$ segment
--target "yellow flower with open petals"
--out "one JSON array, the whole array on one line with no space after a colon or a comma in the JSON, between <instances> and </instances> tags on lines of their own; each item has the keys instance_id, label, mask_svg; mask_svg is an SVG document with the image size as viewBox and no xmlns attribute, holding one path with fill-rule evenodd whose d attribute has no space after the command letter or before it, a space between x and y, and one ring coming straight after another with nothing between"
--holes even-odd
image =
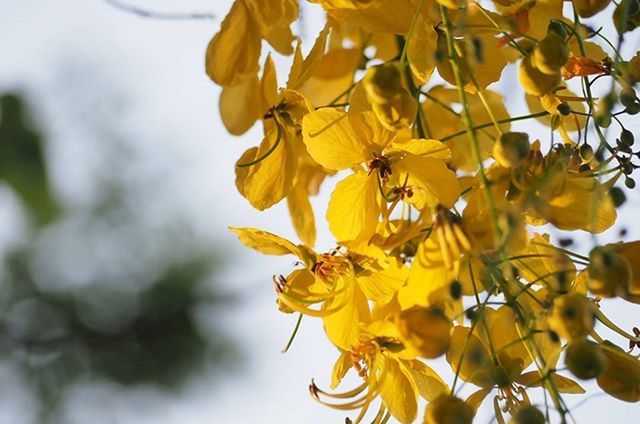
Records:
<instances>
[{"instance_id":1,"label":"yellow flower with open petals","mask_svg":"<svg viewBox=\"0 0 640 424\"><path fill-rule=\"evenodd\" d=\"M436 372L415 357L415 353L404 346L397 328L389 321L374 321L361 331L357 343L344 351L334 366L331 388L335 389L349 370L353 368L365 382L352 390L341 393L333 393L321 389L312 381L310 388L311 396L324 405L341 410L361 410L353 422L361 422L371 405L378 398L382 399L377 416L381 419L386 415L392 416L403 424L412 423L416 419L418 397L422 397L430 401L447 392L448 388Z\"/></svg>"},{"instance_id":2,"label":"yellow flower with open petals","mask_svg":"<svg viewBox=\"0 0 640 424\"><path fill-rule=\"evenodd\" d=\"M303 120L303 140L311 157L322 166L336 171L352 168L357 171L337 184L331 198L327 212L327 218L332 232L339 241L369 240L374 233L380 216L385 211L389 195L395 201L402 200L420 210L442 204L450 208L459 198L459 189L455 174L447 168L446 161L449 157L449 149L437 140L412 139L406 132L392 132L384 128L372 112L350 113L326 108L310 113Z\"/></svg>"}]
</instances>

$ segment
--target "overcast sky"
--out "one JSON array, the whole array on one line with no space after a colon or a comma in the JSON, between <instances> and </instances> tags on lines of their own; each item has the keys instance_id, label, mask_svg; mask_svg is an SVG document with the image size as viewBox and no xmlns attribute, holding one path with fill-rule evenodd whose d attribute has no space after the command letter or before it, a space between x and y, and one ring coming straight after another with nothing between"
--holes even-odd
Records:
<instances>
[{"instance_id":1,"label":"overcast sky","mask_svg":"<svg viewBox=\"0 0 640 424\"><path fill-rule=\"evenodd\" d=\"M229 291L240 293L242 301L231 309L223 324L239 339L249 359L244 370L223 380L207 375L195 379L179 396L158 393L146 388L123 390L109 386L82 386L69 393L63 419L70 423L192 423L215 422L315 423L342 422L345 416L313 403L306 389L312 376L326 387L337 352L325 340L318 320L306 319L292 349L286 356L279 353L294 325L295 316L284 316L276 310L270 276L275 273L287 273L294 259L263 257L240 246L226 229L227 225L256 226L295 239L284 203L259 214L235 191L233 163L246 148L257 144L260 137L259 127L239 139L227 134L220 121L216 102L220 91L205 77L203 61L205 48L231 3L227 0L142 1L135 4L152 5L158 10L212 12L218 17L213 21L193 21L167 22L140 18L115 9L100 0L0 0L0 91L23 88L30 94L53 136L52 146L58 146L55 154L92 156L75 143L73 147L60 147L55 138L67 138L74 121L56 109L56 93L79 86L93 96L108 95L113 83L129 94L136 122L118 122L113 125L130 125L132 130L159 136L160 143L148 143L144 147L167 174L161 186L168 191L166 209L184 209L198 230L220 240L232 260L229 268L219 279ZM574 413L578 423L627 422L637 407L604 397L594 397ZM80 201L87 189L89 170L81 166L52 169L56 190L68 199ZM0 423L16 423L17 409L25 408L18 384L13 394L0 390ZM320 20L312 13L306 21L307 44L319 27ZM320 246L332 245L320 212ZM326 185L315 203L319 211L327 200L332 185ZM486 407L477 422L489 422L491 414ZM13 378L0 371L0 386ZM624 210L628 215L640 213L636 207ZM637 228L631 228L630 237L638 236ZM616 310L619 317L631 308ZM506 83L514 79L512 69ZM287 66L285 61L278 59L279 66Z\"/></svg>"}]
</instances>

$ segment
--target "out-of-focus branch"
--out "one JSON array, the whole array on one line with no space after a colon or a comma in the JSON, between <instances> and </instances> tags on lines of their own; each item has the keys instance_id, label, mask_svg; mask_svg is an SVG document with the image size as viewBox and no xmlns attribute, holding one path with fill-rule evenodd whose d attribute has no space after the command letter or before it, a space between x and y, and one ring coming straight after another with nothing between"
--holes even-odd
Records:
<instances>
[{"instance_id":1,"label":"out-of-focus branch","mask_svg":"<svg viewBox=\"0 0 640 424\"><path fill-rule=\"evenodd\" d=\"M147 18L165 20L196 20L200 19L205 20L215 19L215 15L208 13L182 13L160 12L152 11L122 2L119 0L103 0L111 6L125 12L133 14L143 18Z\"/></svg>"}]
</instances>

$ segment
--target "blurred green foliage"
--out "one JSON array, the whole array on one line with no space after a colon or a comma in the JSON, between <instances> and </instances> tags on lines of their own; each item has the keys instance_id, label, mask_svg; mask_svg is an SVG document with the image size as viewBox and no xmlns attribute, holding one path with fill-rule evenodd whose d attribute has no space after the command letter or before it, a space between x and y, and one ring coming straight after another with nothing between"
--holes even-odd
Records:
<instances>
[{"instance_id":1,"label":"blurred green foliage","mask_svg":"<svg viewBox=\"0 0 640 424\"><path fill-rule=\"evenodd\" d=\"M39 224L46 224L55 218L57 207L50 190L46 169L41 136L31 127L24 113L24 106L21 98L12 94L0 96L0 180L8 184L22 200Z\"/></svg>"},{"instance_id":2,"label":"blurred green foliage","mask_svg":"<svg viewBox=\"0 0 640 424\"><path fill-rule=\"evenodd\" d=\"M26 239L6 255L0 288L0 360L7 361L17 368L40 401L40 419L48 421L64 397L65 389L79 380L108 381L125 385L150 384L167 389L177 389L194 374L221 368L230 369L225 364L238 363L238 353L231 339L218 327L198 322L198 311L207 310L209 318L221 313L220 309L234 299L220 293L211 278L221 266L220 254L208 245L194 240L188 230L177 228L183 240L173 236L140 238L147 232L159 231L155 226L143 231L127 232L127 228L145 229L142 218L120 211L128 192L127 187L117 187L127 182L105 181L102 195L97 203L83 212L59 206L48 182L43 139L27 115L23 100L18 95L5 95L1 97L0 134L0 179L12 189L28 214L35 218ZM37 280L43 276L34 271L38 242L46 231L62 222L71 213L88 214L82 219L107 234L119 231L127 235L119 247L128 252L152 240L175 240L175 244L152 250L162 256L150 262L162 265L162 269L147 269L147 275L137 276L138 286L132 281L112 281L112 276L98 277L96 281L82 287L72 286L50 291ZM82 238L82 233L70 235Z\"/></svg>"}]
</instances>

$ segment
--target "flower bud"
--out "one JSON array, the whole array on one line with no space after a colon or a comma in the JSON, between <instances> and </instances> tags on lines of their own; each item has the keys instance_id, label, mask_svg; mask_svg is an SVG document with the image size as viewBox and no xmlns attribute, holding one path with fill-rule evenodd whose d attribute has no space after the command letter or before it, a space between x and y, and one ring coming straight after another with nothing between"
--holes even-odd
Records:
<instances>
[{"instance_id":1,"label":"flower bud","mask_svg":"<svg viewBox=\"0 0 640 424\"><path fill-rule=\"evenodd\" d=\"M565 39L568 35L567 31L565 27L560 21L556 20L551 20L547 28L547 34L553 34Z\"/></svg>"},{"instance_id":2,"label":"flower bud","mask_svg":"<svg viewBox=\"0 0 640 424\"><path fill-rule=\"evenodd\" d=\"M567 61L569 57L569 49L565 40L553 33L548 35L538 42L535 47L533 53L532 62L539 71L548 75L555 75L560 72L561 69Z\"/></svg>"},{"instance_id":3,"label":"flower bud","mask_svg":"<svg viewBox=\"0 0 640 424\"><path fill-rule=\"evenodd\" d=\"M588 18L593 16L607 7L611 2L611 0L573 0L573 6L579 16L583 18Z\"/></svg>"},{"instance_id":4,"label":"flower bud","mask_svg":"<svg viewBox=\"0 0 640 424\"><path fill-rule=\"evenodd\" d=\"M594 316L593 305L584 295L577 293L569 293L564 295L559 296L554 299L551 313L548 319L549 328L563 338L569 341L586 337L592 330L594 326Z\"/></svg>"},{"instance_id":5,"label":"flower bud","mask_svg":"<svg viewBox=\"0 0 640 424\"><path fill-rule=\"evenodd\" d=\"M522 59L519 68L518 76L520 82L526 93L535 96L541 96L551 91L561 83L561 73L559 72L549 75L542 72L533 65L532 60L532 55L528 55Z\"/></svg>"},{"instance_id":6,"label":"flower bud","mask_svg":"<svg viewBox=\"0 0 640 424\"><path fill-rule=\"evenodd\" d=\"M579 153L581 159L585 162L589 162L593 159L594 155L593 148L588 144L584 144L580 146Z\"/></svg>"},{"instance_id":7,"label":"flower bud","mask_svg":"<svg viewBox=\"0 0 640 424\"><path fill-rule=\"evenodd\" d=\"M621 257L612 249L604 247L596 247L589 254L590 262L588 268L588 273L589 277L587 283L589 290L596 295L604 297L613 297L625 292L630 280L631 274L630 266L625 259Z\"/></svg>"},{"instance_id":8,"label":"flower bud","mask_svg":"<svg viewBox=\"0 0 640 424\"><path fill-rule=\"evenodd\" d=\"M472 407L461 399L452 395L444 394L427 404L424 421L423 424L471 424L475 415Z\"/></svg>"},{"instance_id":9,"label":"flower bud","mask_svg":"<svg viewBox=\"0 0 640 424\"><path fill-rule=\"evenodd\" d=\"M403 340L406 344L416 349L423 357L431 359L436 358L446 353L449 347L451 336L451 324L449 320L439 308L433 308L415 307L408 310L401 312L397 318L396 324Z\"/></svg>"},{"instance_id":10,"label":"flower bud","mask_svg":"<svg viewBox=\"0 0 640 424\"><path fill-rule=\"evenodd\" d=\"M382 125L391 131L396 131L405 128L409 128L412 124L416 116L418 104L415 100L405 89L401 88L402 91L395 97L384 103L372 103L372 110Z\"/></svg>"},{"instance_id":11,"label":"flower bud","mask_svg":"<svg viewBox=\"0 0 640 424\"><path fill-rule=\"evenodd\" d=\"M532 406L525 406L518 410L511 420L510 420L509 424L542 424L546 423L546 419L543 413L538 409Z\"/></svg>"},{"instance_id":12,"label":"flower bud","mask_svg":"<svg viewBox=\"0 0 640 424\"><path fill-rule=\"evenodd\" d=\"M583 380L592 379L598 376L604 367L606 359L599 345L586 339L582 339L573 341L569 343L566 350L565 363L570 372L578 378Z\"/></svg>"},{"instance_id":13,"label":"flower bud","mask_svg":"<svg viewBox=\"0 0 640 424\"><path fill-rule=\"evenodd\" d=\"M373 104L380 103L387 103L404 91L402 84L401 75L396 65L391 63L374 66L368 68L363 79L363 86L369 99Z\"/></svg>"},{"instance_id":14,"label":"flower bud","mask_svg":"<svg viewBox=\"0 0 640 424\"><path fill-rule=\"evenodd\" d=\"M493 155L496 160L501 166L514 168L517 167L522 160L527 157L530 149L529 137L527 133L513 132L502 133L495 143L493 149Z\"/></svg>"}]
</instances>

